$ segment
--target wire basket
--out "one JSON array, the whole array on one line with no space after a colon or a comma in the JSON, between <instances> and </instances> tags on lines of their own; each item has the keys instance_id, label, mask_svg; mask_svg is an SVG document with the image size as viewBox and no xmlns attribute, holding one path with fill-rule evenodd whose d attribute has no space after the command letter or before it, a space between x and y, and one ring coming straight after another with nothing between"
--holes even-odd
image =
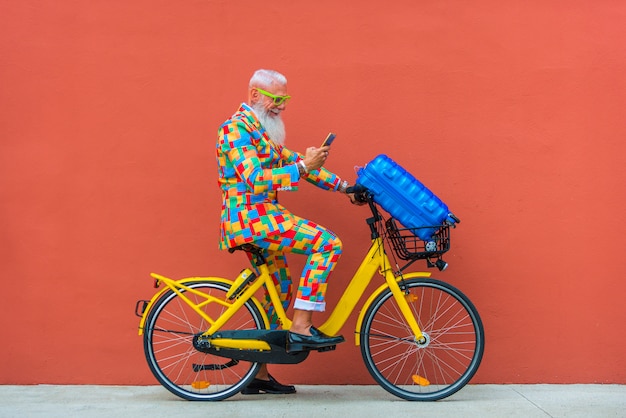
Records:
<instances>
[{"instance_id":1,"label":"wire basket","mask_svg":"<svg viewBox=\"0 0 626 418\"><path fill-rule=\"evenodd\" d=\"M403 260L410 260L427 259L439 256L449 250L450 246L450 226L446 223L439 226L426 226L418 228L398 228L394 218L389 218L385 223L387 234L387 239L397 256ZM437 229L431 239L427 241L422 240L416 236L415 231L421 229L428 229Z\"/></svg>"}]
</instances>

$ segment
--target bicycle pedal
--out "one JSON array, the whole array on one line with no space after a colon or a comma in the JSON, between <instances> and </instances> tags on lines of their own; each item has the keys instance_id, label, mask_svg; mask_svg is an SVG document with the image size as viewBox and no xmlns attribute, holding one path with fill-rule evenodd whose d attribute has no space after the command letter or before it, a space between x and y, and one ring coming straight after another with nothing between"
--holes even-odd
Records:
<instances>
[{"instance_id":1,"label":"bicycle pedal","mask_svg":"<svg viewBox=\"0 0 626 418\"><path fill-rule=\"evenodd\" d=\"M336 349L336 345L332 345L332 346L321 347L316 350L319 352L334 351Z\"/></svg>"}]
</instances>

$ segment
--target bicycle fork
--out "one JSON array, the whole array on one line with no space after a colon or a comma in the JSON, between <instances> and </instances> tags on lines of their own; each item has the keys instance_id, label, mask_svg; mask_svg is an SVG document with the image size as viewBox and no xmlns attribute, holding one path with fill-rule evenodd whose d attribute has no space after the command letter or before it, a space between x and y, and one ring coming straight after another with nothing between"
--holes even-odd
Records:
<instances>
[{"instance_id":1,"label":"bicycle fork","mask_svg":"<svg viewBox=\"0 0 626 418\"><path fill-rule=\"evenodd\" d=\"M426 343L426 338L422 332L412 311L407 300L408 293L404 292L400 287L398 280L391 270L387 270L385 274L385 278L387 285L392 293L397 304L413 334L416 343L421 344Z\"/></svg>"}]
</instances>

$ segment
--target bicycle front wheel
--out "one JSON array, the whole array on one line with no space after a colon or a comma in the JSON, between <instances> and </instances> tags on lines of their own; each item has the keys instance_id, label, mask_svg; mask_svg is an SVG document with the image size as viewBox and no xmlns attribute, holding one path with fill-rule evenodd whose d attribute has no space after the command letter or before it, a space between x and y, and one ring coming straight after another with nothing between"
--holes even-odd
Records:
<instances>
[{"instance_id":1,"label":"bicycle front wheel","mask_svg":"<svg viewBox=\"0 0 626 418\"><path fill-rule=\"evenodd\" d=\"M221 400L237 394L258 372L261 364L234 360L209 354L196 350L193 343L195 336L209 329L209 324L177 294L171 290L164 293L152 308L145 325L144 334L144 351L150 369L159 382L172 393L187 400ZM248 300L222 328L230 330L261 329L265 328L262 314L252 301ZM185 286L203 293L199 295L182 289L183 295L196 305L208 300L202 294L211 295L223 300L229 288L228 284L208 280L190 283ZM223 305L215 303L207 303L199 307L212 318L218 318L225 309Z\"/></svg>"},{"instance_id":2,"label":"bicycle front wheel","mask_svg":"<svg viewBox=\"0 0 626 418\"><path fill-rule=\"evenodd\" d=\"M411 279L403 281L406 288L406 298L424 336L424 341L417 342L389 288L381 293L368 308L361 329L361 353L370 374L384 389L396 396L410 401L435 401L451 395L467 384L479 367L484 349L484 329L479 315L471 301L455 287L441 281L430 279Z\"/></svg>"}]
</instances>

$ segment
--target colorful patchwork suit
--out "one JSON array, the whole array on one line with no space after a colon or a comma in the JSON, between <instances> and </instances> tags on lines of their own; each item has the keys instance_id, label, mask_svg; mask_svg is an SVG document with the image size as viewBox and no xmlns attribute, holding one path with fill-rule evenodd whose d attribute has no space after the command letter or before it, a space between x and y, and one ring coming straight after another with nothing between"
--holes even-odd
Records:
<instances>
[{"instance_id":1,"label":"colorful patchwork suit","mask_svg":"<svg viewBox=\"0 0 626 418\"><path fill-rule=\"evenodd\" d=\"M307 255L308 259L301 276L294 308L312 311L323 311L325 307L326 282L341 253L341 242L334 233L310 221L297 217L279 203L277 199L277 191L297 191L301 178L296 164L303 156L271 141L252 109L245 102L232 117L219 127L217 144L218 182L223 197L220 248L226 250L249 242L264 249L269 268L285 309L289 306L291 299L291 279L285 254L289 252ZM337 191L341 182L340 178L322 167L307 174L305 180L323 189ZM273 328L277 326L275 313L267 309Z\"/></svg>"}]
</instances>

